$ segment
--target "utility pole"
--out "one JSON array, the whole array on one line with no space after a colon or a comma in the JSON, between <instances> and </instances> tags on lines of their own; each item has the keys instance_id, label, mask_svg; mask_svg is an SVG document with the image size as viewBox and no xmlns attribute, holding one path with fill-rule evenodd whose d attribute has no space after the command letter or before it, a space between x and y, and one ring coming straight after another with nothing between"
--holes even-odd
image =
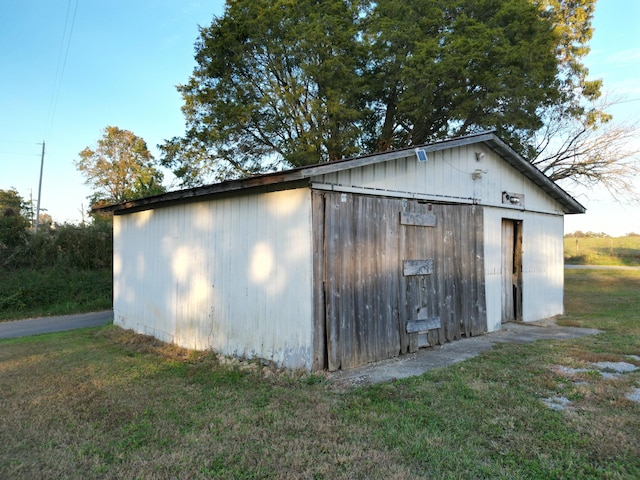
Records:
<instances>
[{"instance_id":1,"label":"utility pole","mask_svg":"<svg viewBox=\"0 0 640 480\"><path fill-rule=\"evenodd\" d=\"M40 172L39 185L37 202L36 215L34 231L37 235L39 223L39 217L41 197L41 193L43 173L44 160L45 150L45 142L43 139L42 146L41 163Z\"/></svg>"},{"instance_id":2,"label":"utility pole","mask_svg":"<svg viewBox=\"0 0 640 480\"><path fill-rule=\"evenodd\" d=\"M29 211L30 215L30 226L35 229L34 209L33 206L33 193L31 188L30 191L30 201L29 205L30 205Z\"/></svg>"}]
</instances>

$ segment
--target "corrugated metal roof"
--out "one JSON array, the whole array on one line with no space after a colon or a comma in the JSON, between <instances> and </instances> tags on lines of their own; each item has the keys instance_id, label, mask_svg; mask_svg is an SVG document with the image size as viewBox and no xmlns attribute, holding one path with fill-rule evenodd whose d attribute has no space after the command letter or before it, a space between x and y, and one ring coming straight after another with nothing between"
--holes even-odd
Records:
<instances>
[{"instance_id":1,"label":"corrugated metal roof","mask_svg":"<svg viewBox=\"0 0 640 480\"><path fill-rule=\"evenodd\" d=\"M482 143L494 151L509 164L529 179L564 207L566 214L585 213L585 207L504 142L492 130L423 145L377 153L368 155L301 167L273 173L258 175L242 179L226 181L219 183L175 191L116 204L93 208L97 212L113 212L117 214L124 214L135 211L153 209L212 196L227 195L257 188L276 189L293 188L297 185L308 185L309 179L316 176L389 161L407 156L419 147L427 152L433 152L473 144Z\"/></svg>"}]
</instances>

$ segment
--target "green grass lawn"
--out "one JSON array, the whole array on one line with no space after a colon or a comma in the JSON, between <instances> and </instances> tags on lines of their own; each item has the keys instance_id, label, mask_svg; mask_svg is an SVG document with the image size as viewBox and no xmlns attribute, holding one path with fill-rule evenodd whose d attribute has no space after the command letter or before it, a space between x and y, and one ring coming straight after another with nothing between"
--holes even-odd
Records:
<instances>
[{"instance_id":1,"label":"green grass lawn","mask_svg":"<svg viewBox=\"0 0 640 480\"><path fill-rule=\"evenodd\" d=\"M597 265L636 266L640 265L640 236L627 236L623 237L564 237L564 251L565 263L572 264Z\"/></svg>"},{"instance_id":2,"label":"green grass lawn","mask_svg":"<svg viewBox=\"0 0 640 480\"><path fill-rule=\"evenodd\" d=\"M214 354L189 352L112 326L0 342L0 478L21 479L95 478L152 479L264 478L461 479L625 479L640 478L640 405L625 396L640 385L640 369L611 380L589 366L596 361L623 361L640 366L640 361L629 355L640 355L640 271L575 270L566 272L566 315L559 323L601 328L602 334L572 340L501 345L473 359L417 377L346 391L322 375L285 375L253 364L221 362ZM566 411L552 410L542 400L551 396L564 396L572 402ZM566 376L560 367L585 368L575 379Z\"/></svg>"}]
</instances>

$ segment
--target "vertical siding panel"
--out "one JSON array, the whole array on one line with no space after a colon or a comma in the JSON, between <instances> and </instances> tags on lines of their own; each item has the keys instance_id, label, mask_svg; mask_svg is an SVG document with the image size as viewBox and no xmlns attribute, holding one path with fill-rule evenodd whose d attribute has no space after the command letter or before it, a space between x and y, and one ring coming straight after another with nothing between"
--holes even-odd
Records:
<instances>
[{"instance_id":1,"label":"vertical siding panel","mask_svg":"<svg viewBox=\"0 0 640 480\"><path fill-rule=\"evenodd\" d=\"M356 257L356 252L354 246L354 214L353 195L345 195L346 201L340 204L339 230L344 256L340 266L340 281L339 286L341 310L340 323L340 349L342 368L350 368L359 365L359 353L354 347L357 341L356 332L356 320L354 306L354 292L355 268L354 261Z\"/></svg>"},{"instance_id":2,"label":"vertical siding panel","mask_svg":"<svg viewBox=\"0 0 640 480\"><path fill-rule=\"evenodd\" d=\"M226 320L227 327L231 327L234 331L233 341L231 345L231 350L233 354L246 357L248 348L253 339L256 326L255 320L256 316L254 299L249 295L250 283L256 282L253 265L254 258L260 257L252 248L252 242L260 240L247 232L248 225L253 226L253 212L248 212L246 208L246 196L242 196L227 205L231 212L231 222L233 226L230 231L233 237L232 247L235 260L229 267L238 269L237 273L230 273L233 287L229 283L225 284L225 298L236 298L230 302L230 317ZM239 343L235 339L244 333L248 334L246 343ZM238 252L244 252L246 257L238 263ZM241 305L245 305L250 307L248 311L244 312L237 307ZM245 223L239 223L238 219L246 212ZM237 319L238 325L230 324L231 317ZM248 283L240 280L244 278L248 278Z\"/></svg>"},{"instance_id":3,"label":"vertical siding panel","mask_svg":"<svg viewBox=\"0 0 640 480\"><path fill-rule=\"evenodd\" d=\"M317 192L312 192L312 214L313 256L313 312L314 332L313 345L314 357L312 369L317 370L328 368L326 354L327 350L326 339L326 328L325 317L326 319L325 280L324 276L326 271L325 260L325 247L324 243L325 235L325 198L324 194Z\"/></svg>"},{"instance_id":4,"label":"vertical siding panel","mask_svg":"<svg viewBox=\"0 0 640 480\"><path fill-rule=\"evenodd\" d=\"M388 293L389 300L386 303L383 295L380 299L381 304L385 306L385 316L387 319L387 335L389 340L386 345L386 357L397 356L400 352L400 328L398 324L400 307L399 306L399 268L400 262L398 250L399 241L398 236L400 228L399 221L399 213L401 209L401 201L395 199L382 203L386 228L386 234L384 238L383 254L384 264L383 269L386 277L385 288Z\"/></svg>"},{"instance_id":5,"label":"vertical siding panel","mask_svg":"<svg viewBox=\"0 0 640 480\"><path fill-rule=\"evenodd\" d=\"M366 226L369 249L369 259L367 271L367 288L370 306L369 318L362 320L372 323L373 331L367 337L365 341L370 347L366 349L367 353L367 361L374 361L386 357L386 345L389 340L386 330L387 322L384 313L384 307L381 300L387 290L384 280L383 257L383 243L386 231L386 223L381 211L382 198L361 197L365 204Z\"/></svg>"},{"instance_id":6,"label":"vertical siding panel","mask_svg":"<svg viewBox=\"0 0 640 480\"><path fill-rule=\"evenodd\" d=\"M454 214L454 223L452 227L454 232L454 240L453 244L454 252L453 256L454 260L455 278L454 286L456 290L455 300L454 304L456 307L456 316L455 323L460 336L469 336L470 330L469 326L470 312L468 307L470 300L470 280L469 276L470 272L469 251L470 228L468 215L469 207L465 206L451 207Z\"/></svg>"},{"instance_id":7,"label":"vertical siding panel","mask_svg":"<svg viewBox=\"0 0 640 480\"><path fill-rule=\"evenodd\" d=\"M247 319L249 324L253 323L254 334L250 336L246 346L248 350L245 355L251 357L255 356L257 351L261 353L263 344L275 344L278 337L282 338L281 323L277 320L280 314L279 303L275 297L271 309L267 312L264 308L260 308L262 300L258 295L253 295L248 290L247 295L247 302L253 305L251 318ZM267 217L259 214L259 210L251 208L249 201L251 197L245 196L240 204L248 219L246 227L247 231L246 238L253 237L253 241L247 247L247 252L254 252L258 245L262 245L267 238L272 240L270 247L273 250L280 249L284 252L288 251L289 246L282 234L287 231L289 226L287 222L283 221L279 228L275 228L275 222L266 221ZM279 285L281 281L281 271L282 265L274 259L271 269L272 273L270 281L275 285ZM280 202L272 202L268 197L265 201L269 203L269 208L276 218L282 218L282 208ZM269 329L263 329L262 325L269 324ZM268 349L269 356L273 355L272 349ZM272 250L271 254L275 257L278 253Z\"/></svg>"},{"instance_id":8,"label":"vertical siding panel","mask_svg":"<svg viewBox=\"0 0 640 480\"><path fill-rule=\"evenodd\" d=\"M164 274L164 282L168 298L171 298L162 323L161 321L159 325L166 337L173 341L172 336L174 329L176 320L178 299L176 294L177 290L175 275L177 263L174 256L177 251L181 241L179 233L181 228L179 214L180 216L180 207L168 212L164 215L159 212L155 212L153 216L157 216L164 221L165 225L169 227L171 236L166 253L168 260ZM153 233L149 227L150 234Z\"/></svg>"},{"instance_id":9,"label":"vertical siding panel","mask_svg":"<svg viewBox=\"0 0 640 480\"><path fill-rule=\"evenodd\" d=\"M443 299L444 295L443 288L444 268L444 254L443 250L444 228L444 214L442 205L434 204L433 211L437 218L436 226L432 229L434 269L433 289L434 317L441 317L441 326L438 332L437 339L440 344L448 340L446 332L446 319L444 313L444 308Z\"/></svg>"},{"instance_id":10,"label":"vertical siding panel","mask_svg":"<svg viewBox=\"0 0 640 480\"><path fill-rule=\"evenodd\" d=\"M359 318L359 328L362 333L360 337L362 342L359 347L362 352L362 360L368 362L379 359L381 339L381 333L379 319L379 310L377 300L379 296L381 276L378 266L380 257L379 244L380 234L384 226L376 214L376 204L379 200L378 198L358 196L358 204L363 218L357 220L365 240L363 250L356 250L354 254L360 256L362 251L366 256L361 263L363 269L360 273L363 281L359 284L364 291L361 299L366 303L360 307L364 315ZM385 168L383 163L380 168L383 177ZM372 228L374 223L376 228Z\"/></svg>"},{"instance_id":11,"label":"vertical siding panel","mask_svg":"<svg viewBox=\"0 0 640 480\"><path fill-rule=\"evenodd\" d=\"M407 292L407 303L406 307L408 320L412 320L416 317L417 309L421 304L420 293L420 276L407 276L405 281ZM419 243L416 227L410 226L405 226L407 242L404 259L411 260L420 258L418 247ZM412 333L408 335L409 339L409 352L414 352L418 350L418 333ZM416 211L416 202L410 200L407 211L413 213Z\"/></svg>"},{"instance_id":12,"label":"vertical siding panel","mask_svg":"<svg viewBox=\"0 0 640 480\"><path fill-rule=\"evenodd\" d=\"M426 283L428 275L421 275L412 277L415 294L415 299L412 308L412 312L413 318L416 318L419 310L425 307L427 299L425 298L426 288ZM424 248L425 244L425 227L415 226L411 227L413 238L413 243L414 249L412 258L417 259L426 259ZM410 344L414 351L417 351L421 344L421 338L425 334L413 333L410 336L411 339ZM422 205L415 200L411 202L413 212L417 213L421 213L422 209Z\"/></svg>"},{"instance_id":13,"label":"vertical siding panel","mask_svg":"<svg viewBox=\"0 0 640 480\"><path fill-rule=\"evenodd\" d=\"M460 213L460 207L456 208L452 206L447 206L448 230L448 237L450 241L448 246L449 250L450 266L450 279L449 279L451 302L451 328L455 339L460 339L463 332L461 330L461 316L462 312L461 297L461 286L462 268L460 255L462 255L459 243Z\"/></svg>"},{"instance_id":14,"label":"vertical siding panel","mask_svg":"<svg viewBox=\"0 0 640 480\"><path fill-rule=\"evenodd\" d=\"M438 260L438 235L439 237L438 225L442 223L442 218L439 205L431 205L431 212L429 212L428 205L424 212L436 215L436 227L425 228L425 258L433 259L434 270L432 275L427 278L427 305L429 317L440 317L440 313L438 291L438 279L440 275L440 268ZM430 346L440 345L445 342L444 327L441 321L441 327L428 333L428 340Z\"/></svg>"},{"instance_id":15,"label":"vertical siding panel","mask_svg":"<svg viewBox=\"0 0 640 480\"><path fill-rule=\"evenodd\" d=\"M473 336L474 324L475 320L474 309L476 295L477 281L476 273L475 238L475 205L464 206L463 219L464 229L460 235L463 242L464 255L463 270L464 282L464 287L462 291L462 296L464 304L463 313L463 319L461 329L466 337Z\"/></svg>"},{"instance_id":16,"label":"vertical siding panel","mask_svg":"<svg viewBox=\"0 0 640 480\"><path fill-rule=\"evenodd\" d=\"M182 282L176 272L181 265L177 264L185 259L181 258L179 259L174 259L172 266L172 270L170 278L172 279L171 292L173 299L173 311L170 317L176 325L182 322L182 315L183 305L181 301L182 289ZM176 226L175 239L175 243L174 247L176 251L182 248L182 244L184 240L183 234L184 232L184 206L181 206L176 209L176 216L173 220ZM171 328L167 333L176 335L175 329ZM184 249L177 253L184 254ZM179 343L181 339L176 339Z\"/></svg>"},{"instance_id":17,"label":"vertical siding panel","mask_svg":"<svg viewBox=\"0 0 640 480\"><path fill-rule=\"evenodd\" d=\"M474 294L474 324L472 334L478 335L487 331L486 301L485 294L485 281L484 238L484 210L480 207L474 207L475 214L474 217L474 248L475 270L475 282L476 288Z\"/></svg>"},{"instance_id":18,"label":"vertical siding panel","mask_svg":"<svg viewBox=\"0 0 640 480\"><path fill-rule=\"evenodd\" d=\"M500 329L501 315L501 297L502 293L501 274L501 221L500 210L491 208L484 208L484 240L485 287L486 305L487 327L488 331L493 331Z\"/></svg>"},{"instance_id":19,"label":"vertical siding panel","mask_svg":"<svg viewBox=\"0 0 640 480\"><path fill-rule=\"evenodd\" d=\"M416 158L413 156L403 159L402 159L405 169L405 174L408 180L407 183L407 191L420 191L422 187L418 185L420 183L424 181L425 171L429 168L427 163L418 163Z\"/></svg>"},{"instance_id":20,"label":"vertical siding panel","mask_svg":"<svg viewBox=\"0 0 640 480\"><path fill-rule=\"evenodd\" d=\"M443 190L450 192L460 192L457 187L455 183L455 171L452 167L453 157L454 152L451 150L447 150L442 152L445 160L444 164L441 164L443 180Z\"/></svg>"},{"instance_id":21,"label":"vertical siding panel","mask_svg":"<svg viewBox=\"0 0 640 480\"><path fill-rule=\"evenodd\" d=\"M401 211L407 211L407 207L401 202L395 216L394 222L398 227L398 258L397 265L395 269L396 275L398 279L398 312L400 352L404 354L409 352L409 336L406 331L406 325L409 320L408 311L408 300L407 287L408 283L406 279L402 274L402 261L406 258L407 246L409 243L407 228L399 225Z\"/></svg>"},{"instance_id":22,"label":"vertical siding panel","mask_svg":"<svg viewBox=\"0 0 640 480\"><path fill-rule=\"evenodd\" d=\"M367 361L374 361L385 357L386 350L385 346L388 340L385 330L385 321L381 299L384 294L384 273L382 269L382 243L386 229L385 222L380 210L382 199L370 197L361 197L365 203L366 227L368 243L367 281L366 285L370 307L369 315L365 322L370 322L373 328L366 338L367 347Z\"/></svg>"},{"instance_id":23,"label":"vertical siding panel","mask_svg":"<svg viewBox=\"0 0 640 480\"><path fill-rule=\"evenodd\" d=\"M370 357L369 349L374 347L369 340L367 333L367 326L373 323L372 300L368 283L371 281L370 268L374 253L371 243L372 239L367 228L369 213L367 208L368 203L363 201L363 197L355 195L351 199L354 204L353 214L348 218L342 217L343 221L352 222L354 226L353 235L353 244L354 248L350 255L346 257L344 263L351 261L354 265L350 268L353 279L349 282L353 284L353 317L344 320L349 323L353 322L355 333L352 351L345 354L354 357L355 362L366 362Z\"/></svg>"},{"instance_id":24,"label":"vertical siding panel","mask_svg":"<svg viewBox=\"0 0 640 480\"><path fill-rule=\"evenodd\" d=\"M327 334L328 368L331 372L341 368L339 347L340 341L340 319L341 315L340 302L340 293L337 289L340 281L339 270L340 250L339 246L340 236L338 221L339 216L337 200L338 196L334 194L327 194L326 197L325 225L326 245L326 281L327 308L326 313L327 317L326 324Z\"/></svg>"},{"instance_id":25,"label":"vertical siding panel","mask_svg":"<svg viewBox=\"0 0 640 480\"><path fill-rule=\"evenodd\" d=\"M364 170L365 169L352 169L354 170L349 170L349 183L345 183L348 185L360 185L364 184L363 174Z\"/></svg>"},{"instance_id":26,"label":"vertical siding panel","mask_svg":"<svg viewBox=\"0 0 640 480\"><path fill-rule=\"evenodd\" d=\"M375 238L374 246L377 259L374 274L374 283L375 287L373 300L378 334L376 344L376 359L387 358L397 355L399 348L398 341L397 318L394 313L396 302L393 275L394 265L390 259L389 243L396 239L393 249L397 249L397 240L395 236L395 215L389 213L393 211L396 200L378 198L372 199L369 226L372 231L371 237Z\"/></svg>"},{"instance_id":27,"label":"vertical siding panel","mask_svg":"<svg viewBox=\"0 0 640 480\"><path fill-rule=\"evenodd\" d=\"M454 294L455 296L453 281L454 272L453 265L453 255L451 243L452 239L451 222L451 216L448 208L443 208L443 241L442 245L443 261L443 268L442 272L443 276L442 282L443 286L443 316L442 321L445 322L445 332L448 342L459 338L457 330L454 323L455 314L454 309Z\"/></svg>"},{"instance_id":28,"label":"vertical siding panel","mask_svg":"<svg viewBox=\"0 0 640 480\"><path fill-rule=\"evenodd\" d=\"M454 301L454 327L458 339L465 335L465 328L464 330L466 297L468 293L467 286L467 281L464 264L466 257L466 252L464 250L467 245L462 239L462 231L465 231L467 226L464 215L467 207L463 206L450 206L452 221L451 227L452 235L452 253L454 277L453 281Z\"/></svg>"},{"instance_id":29,"label":"vertical siding panel","mask_svg":"<svg viewBox=\"0 0 640 480\"><path fill-rule=\"evenodd\" d=\"M434 210L437 214L438 219L434 234L434 262L435 260L434 274L436 274L434 281L436 304L436 316L441 318L441 327L439 333L439 341L444 342L451 341L449 332L445 307L445 286L444 282L446 255L444 244L445 230L445 206L441 205L434 205Z\"/></svg>"},{"instance_id":30,"label":"vertical siding panel","mask_svg":"<svg viewBox=\"0 0 640 480\"><path fill-rule=\"evenodd\" d=\"M222 251L223 259L223 265L220 278L218 279L218 298L221 303L221 311L219 331L220 335L220 340L218 345L218 349L223 352L233 352L233 346L230 342L232 336L232 332L228 332L227 328L222 322L223 319L231 318L233 314L231 308L234 301L238 302L243 300L234 297L228 298L224 283L228 279L232 278L233 268L233 261L235 253L233 250L233 243L234 239L230 233L233 232L233 213L232 206L223 201L217 202L216 206L223 219L222 233L223 241L223 247ZM237 288L243 288L240 284ZM246 262L242 262L243 267Z\"/></svg>"}]
</instances>

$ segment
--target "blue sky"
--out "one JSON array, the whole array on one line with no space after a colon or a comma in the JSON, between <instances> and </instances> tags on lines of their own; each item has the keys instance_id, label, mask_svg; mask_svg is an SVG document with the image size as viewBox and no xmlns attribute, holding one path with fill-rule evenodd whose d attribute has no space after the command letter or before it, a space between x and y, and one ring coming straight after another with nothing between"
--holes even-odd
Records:
<instances>
[{"instance_id":1,"label":"blue sky","mask_svg":"<svg viewBox=\"0 0 640 480\"><path fill-rule=\"evenodd\" d=\"M83 147L95 145L105 127L111 125L130 130L145 139L153 154L158 157L156 145L171 137L185 133L181 109L182 101L174 86L186 82L195 65L193 45L198 36L198 25L209 25L213 16L223 14L224 1L120 0L105 2L81 0L22 0L5 2L0 20L0 79L0 190L15 187L24 198L37 197L42 140L46 143L41 205L57 222L80 222L91 192L73 164ZM603 78L607 91L629 101L611 110L616 119L640 121L640 0L599 0L593 24L596 30L591 45L592 51L586 61L593 78ZM619 205L605 191L576 189L566 184L567 189L589 209L587 215L567 216L565 230L603 231L616 236L640 229L640 205Z\"/></svg>"}]
</instances>

